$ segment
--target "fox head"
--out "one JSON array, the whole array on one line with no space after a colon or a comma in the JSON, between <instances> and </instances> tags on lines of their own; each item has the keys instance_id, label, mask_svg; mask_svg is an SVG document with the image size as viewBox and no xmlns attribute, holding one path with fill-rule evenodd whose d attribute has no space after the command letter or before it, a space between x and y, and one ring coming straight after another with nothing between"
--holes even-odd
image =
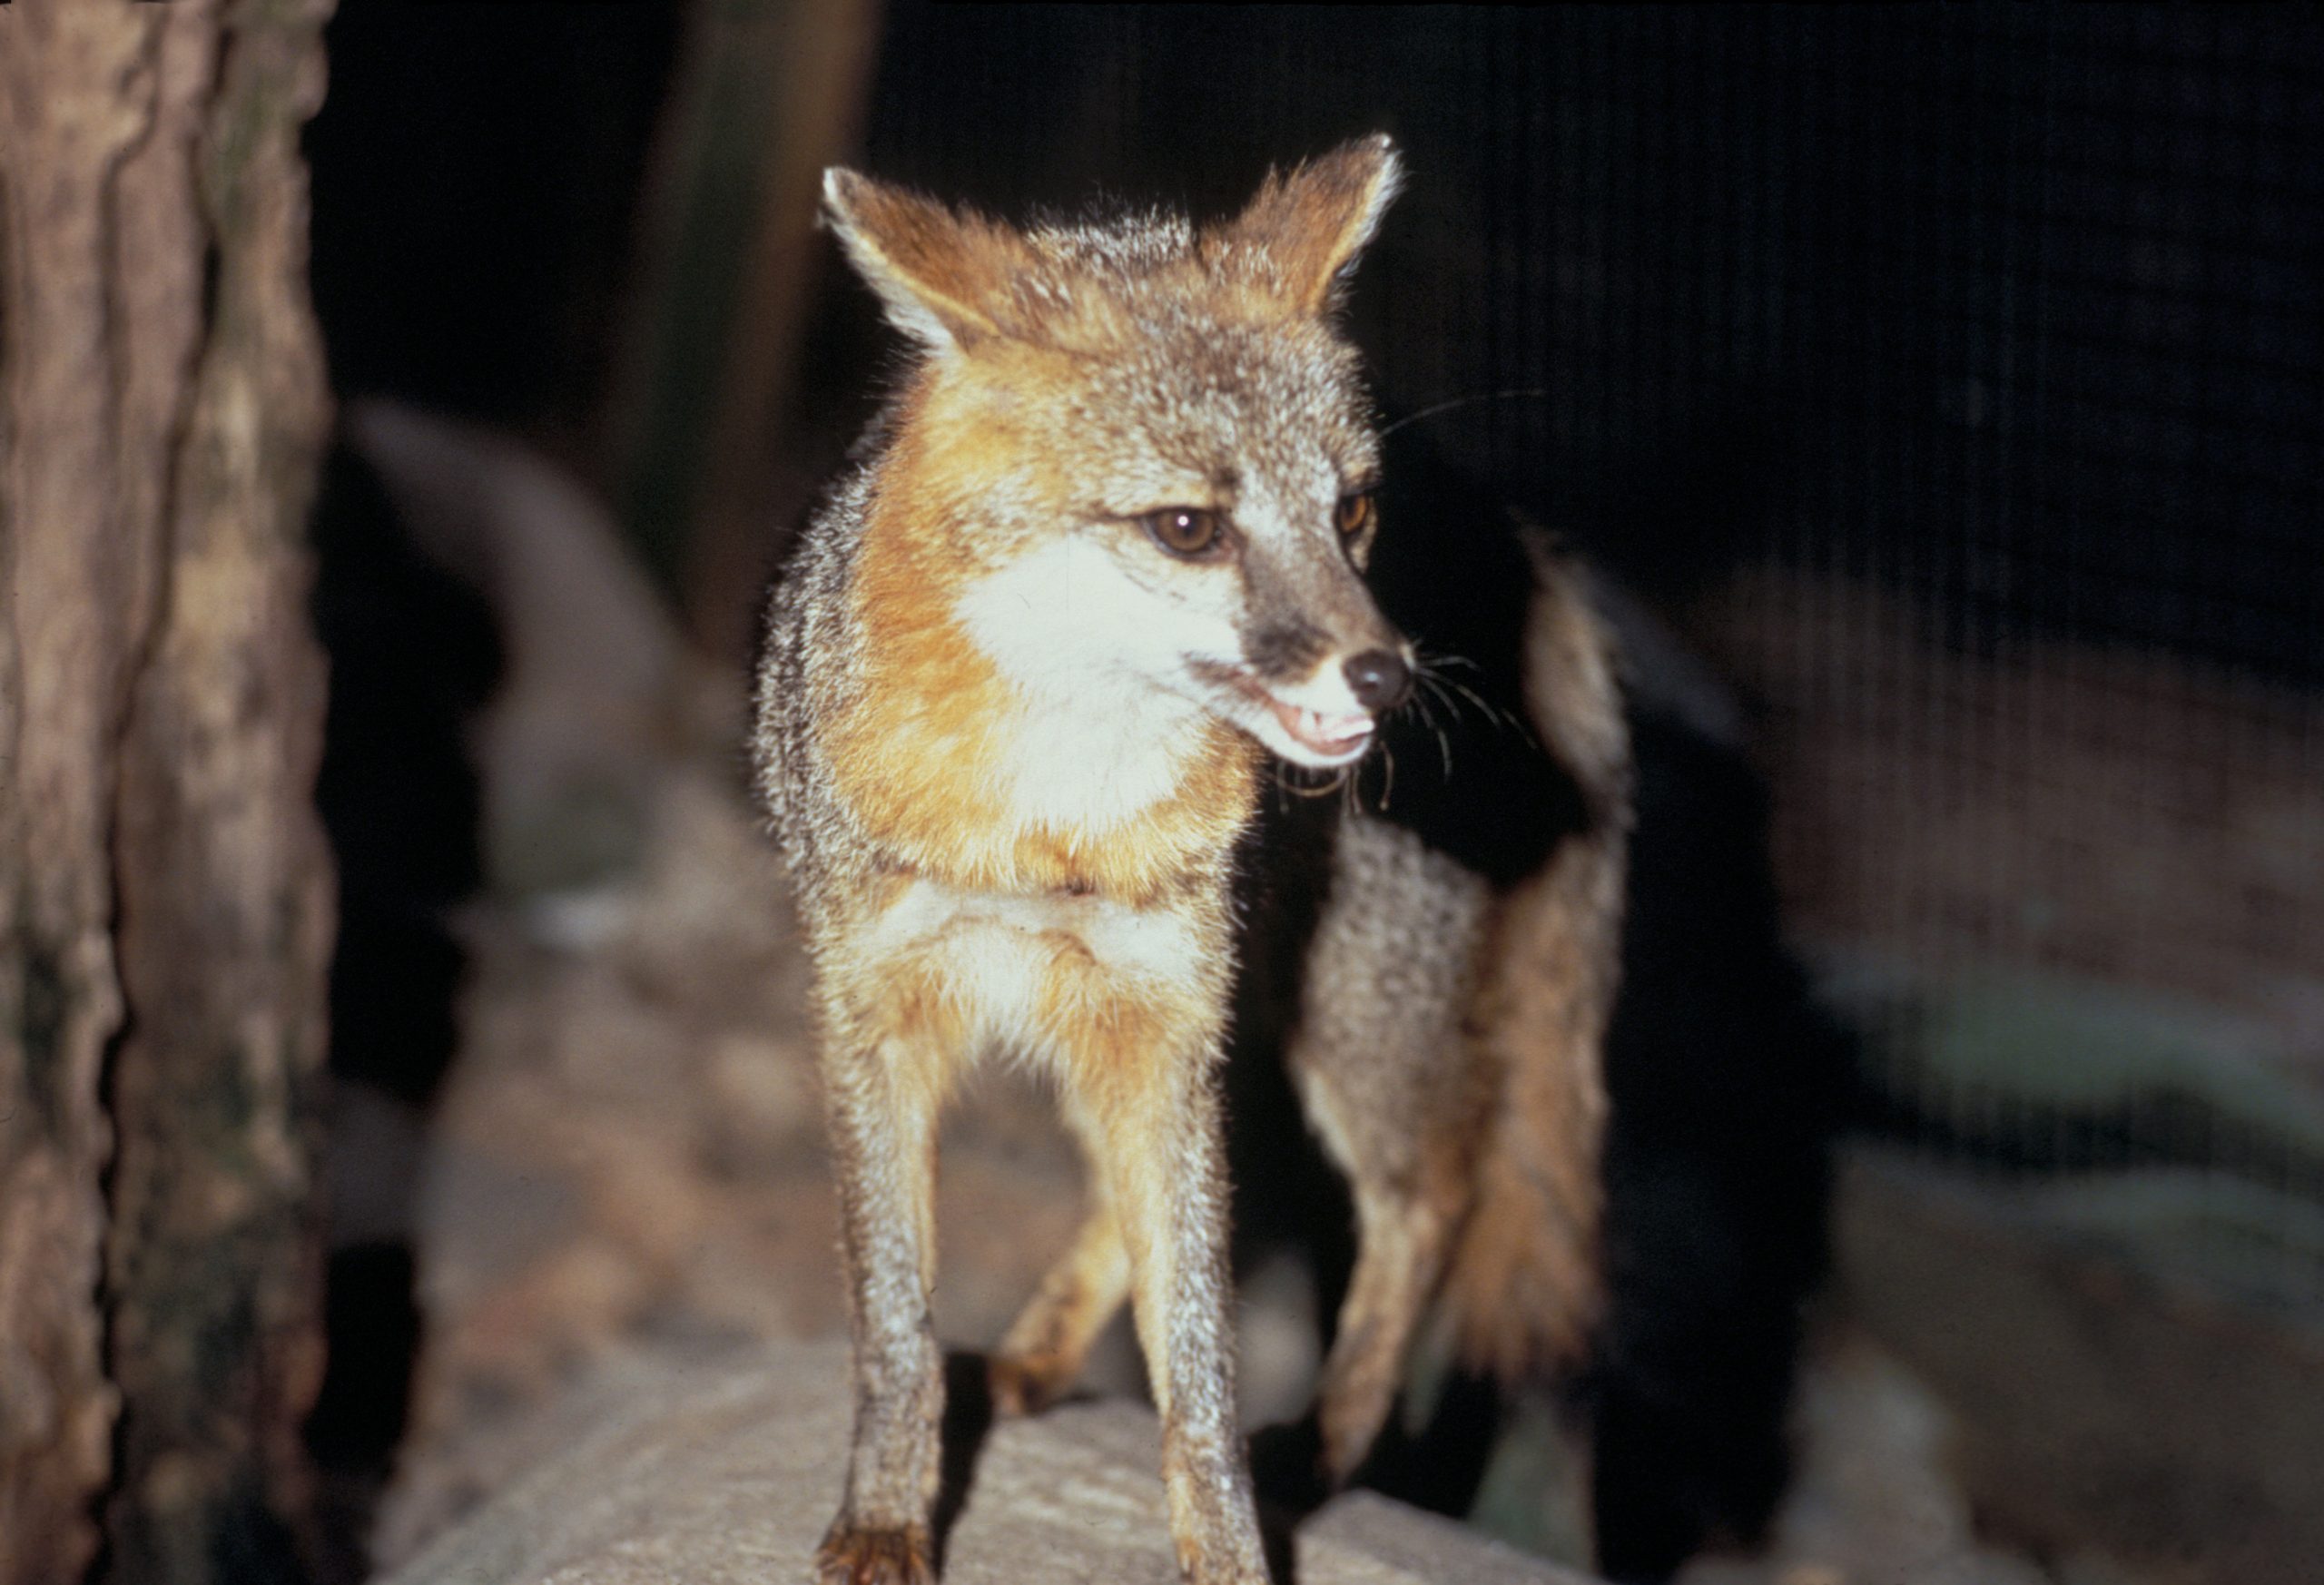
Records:
<instances>
[{"instance_id":1,"label":"fox head","mask_svg":"<svg viewBox=\"0 0 2324 1585\"><path fill-rule=\"evenodd\" d=\"M1387 137L1374 135L1269 179L1238 215L1202 229L1170 212L1019 231L839 169L826 174L825 213L853 262L921 355L896 405L872 510L895 512L912 540L897 597L941 600L987 657L1019 687L1068 707L1113 687L1174 697L1248 733L1285 760L1317 768L1352 763L1371 743L1375 719L1409 693L1413 655L1377 609L1361 577L1374 537L1378 449L1356 354L1334 323L1343 284L1398 186L1399 162Z\"/></svg>"}]
</instances>

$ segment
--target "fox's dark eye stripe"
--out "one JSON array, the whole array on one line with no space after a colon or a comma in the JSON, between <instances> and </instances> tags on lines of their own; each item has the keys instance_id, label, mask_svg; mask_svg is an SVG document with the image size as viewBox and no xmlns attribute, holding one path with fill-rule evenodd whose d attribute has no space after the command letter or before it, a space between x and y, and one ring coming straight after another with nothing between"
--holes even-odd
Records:
<instances>
[{"instance_id":1,"label":"fox's dark eye stripe","mask_svg":"<svg viewBox=\"0 0 2324 1585\"><path fill-rule=\"evenodd\" d=\"M1175 506L1145 514L1137 520L1145 532L1166 550L1176 556L1193 557L1208 554L1219 546L1222 527L1219 514L1212 509Z\"/></svg>"}]
</instances>

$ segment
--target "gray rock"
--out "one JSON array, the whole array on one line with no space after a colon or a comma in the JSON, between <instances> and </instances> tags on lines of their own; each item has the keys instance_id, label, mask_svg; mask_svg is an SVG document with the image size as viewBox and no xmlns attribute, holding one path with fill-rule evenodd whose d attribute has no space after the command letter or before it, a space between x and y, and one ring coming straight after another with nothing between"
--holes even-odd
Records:
<instances>
[{"instance_id":1,"label":"gray rock","mask_svg":"<svg viewBox=\"0 0 2324 1585\"><path fill-rule=\"evenodd\" d=\"M561 1404L546 1441L558 1449L382 1583L405 1585L805 1585L812 1549L835 1509L844 1472L851 1406L846 1348L839 1344L792 1344L708 1360L635 1359L608 1368ZM947 1555L946 1585L1175 1585L1152 1415L1141 1407L1111 1402L1068 1405L1037 1420L996 1425L982 1444ZM1452 1523L1361 1491L1337 1499L1302 1528L1295 1541L1299 1585L1590 1585L1581 1577L1483 1541Z\"/></svg>"}]
</instances>

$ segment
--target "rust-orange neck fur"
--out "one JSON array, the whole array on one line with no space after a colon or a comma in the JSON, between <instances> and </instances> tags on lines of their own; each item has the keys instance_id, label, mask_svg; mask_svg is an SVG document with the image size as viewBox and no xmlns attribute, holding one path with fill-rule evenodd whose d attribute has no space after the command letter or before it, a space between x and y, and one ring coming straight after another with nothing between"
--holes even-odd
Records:
<instances>
[{"instance_id":1,"label":"rust-orange neck fur","mask_svg":"<svg viewBox=\"0 0 2324 1585\"><path fill-rule=\"evenodd\" d=\"M823 734L838 791L877 840L916 871L956 886L1018 891L1088 889L1135 904L1162 898L1221 861L1255 806L1260 751L1244 733L1208 717L1191 726L1174 788L1142 812L1100 829L1026 818L1011 806L1010 790L1024 769L1012 763L1017 726L1034 707L982 652L954 615L959 596L973 579L1028 547L966 530L975 497L961 484L992 473L1022 439L990 413L948 413L926 425L926 387L906 405L868 506L850 598L865 657L860 689Z\"/></svg>"}]
</instances>

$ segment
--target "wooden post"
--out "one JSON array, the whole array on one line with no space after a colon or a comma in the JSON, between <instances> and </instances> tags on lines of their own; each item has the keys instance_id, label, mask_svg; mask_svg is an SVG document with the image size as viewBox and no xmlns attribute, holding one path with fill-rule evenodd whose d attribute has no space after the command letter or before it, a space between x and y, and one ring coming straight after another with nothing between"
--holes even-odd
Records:
<instances>
[{"instance_id":1,"label":"wooden post","mask_svg":"<svg viewBox=\"0 0 2324 1585\"><path fill-rule=\"evenodd\" d=\"M329 861L310 798L320 746L324 671L306 615L305 516L330 409L305 283L307 193L297 139L321 96L323 0L21 0L0 10L0 1585L79 1579L107 1536L110 1579L199 1580L294 1579L308 1539L298 1428L319 1371L313 1088L320 1070L331 901Z\"/></svg>"}]
</instances>

